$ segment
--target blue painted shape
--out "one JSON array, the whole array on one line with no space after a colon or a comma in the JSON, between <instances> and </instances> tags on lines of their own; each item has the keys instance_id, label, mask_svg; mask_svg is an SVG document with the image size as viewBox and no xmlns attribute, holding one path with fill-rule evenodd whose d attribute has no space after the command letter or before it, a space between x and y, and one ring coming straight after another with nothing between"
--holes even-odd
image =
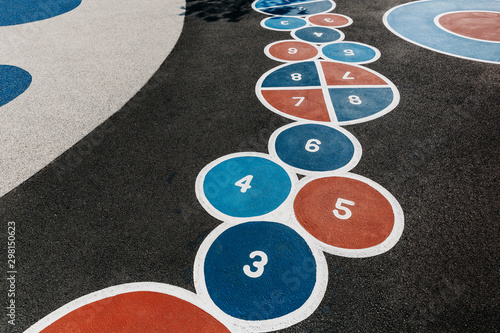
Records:
<instances>
[{"instance_id":1,"label":"blue painted shape","mask_svg":"<svg viewBox=\"0 0 500 333\"><path fill-rule=\"evenodd\" d=\"M14 99L24 92L30 85L32 81L32 76L26 71L20 68L13 66L4 65L0 65L0 107L6 104Z\"/></svg>"},{"instance_id":2,"label":"blue painted shape","mask_svg":"<svg viewBox=\"0 0 500 333\"><path fill-rule=\"evenodd\" d=\"M310 0L260 0L255 3L255 8L261 9L262 8L274 7L291 5L296 4L300 4L312 1Z\"/></svg>"},{"instance_id":3,"label":"blue painted shape","mask_svg":"<svg viewBox=\"0 0 500 333\"><path fill-rule=\"evenodd\" d=\"M300 28L306 25L307 21L301 18L289 17L272 17L265 20L264 25L270 29L283 30L285 31Z\"/></svg>"},{"instance_id":4,"label":"blue painted shape","mask_svg":"<svg viewBox=\"0 0 500 333\"><path fill-rule=\"evenodd\" d=\"M277 69L269 74L262 83L262 87L266 88L277 87L294 87L317 86L321 85L318 73L317 68L314 62L310 61L308 62L302 62L286 65Z\"/></svg>"},{"instance_id":5,"label":"blue painted shape","mask_svg":"<svg viewBox=\"0 0 500 333\"><path fill-rule=\"evenodd\" d=\"M207 253L204 265L205 282L209 294L214 303L223 311L229 315L244 320L265 320L284 316L300 308L310 296L316 283L316 276L317 264L312 252L305 240L291 228L282 224L269 222L250 222L234 226L224 231L213 243ZM262 260L261 256L255 256L252 260L249 255L255 251L263 251L267 256L268 260L260 277L252 278L246 275L243 270L244 265L249 265L252 271L257 271L253 264Z\"/></svg>"},{"instance_id":6,"label":"blue painted shape","mask_svg":"<svg viewBox=\"0 0 500 333\"><path fill-rule=\"evenodd\" d=\"M453 1L445 0L435 0L431 1L418 1L409 3L392 9L385 17L385 22L393 31L411 42L432 50L442 53L474 60L490 62L500 63L500 43L496 43L476 40L471 39L452 34L438 27L434 22L435 17L441 14L454 11L476 10L477 11L493 11L500 12L500 1L482 0L457 0Z\"/></svg>"},{"instance_id":7,"label":"blue painted shape","mask_svg":"<svg viewBox=\"0 0 500 333\"><path fill-rule=\"evenodd\" d=\"M375 114L387 108L392 102L395 97L391 88L331 88L329 91L333 106L339 122L361 119ZM357 102L351 103L349 97L350 96L358 96L362 103Z\"/></svg>"},{"instance_id":8,"label":"blue painted shape","mask_svg":"<svg viewBox=\"0 0 500 333\"><path fill-rule=\"evenodd\" d=\"M218 164L208 171L205 177L203 185L203 190L206 197L215 209L229 216L241 218L260 216L268 213L279 207L286 199L291 191L292 183L290 178L286 171L279 165L267 159L254 156L242 156L228 159ZM250 188L243 192L241 187L234 184L250 175L254 177L250 182Z\"/></svg>"},{"instance_id":9,"label":"blue painted shape","mask_svg":"<svg viewBox=\"0 0 500 333\"><path fill-rule=\"evenodd\" d=\"M309 171L315 171L320 172L337 170L347 165L352 159L354 155L355 149L353 142L343 133L332 127L319 124L301 124L284 130L276 137L275 146L276 153L283 162L293 167ZM307 150L305 147L310 145L309 140L315 140L311 149ZM313 147L316 145L319 149Z\"/></svg>"},{"instance_id":10,"label":"blue painted shape","mask_svg":"<svg viewBox=\"0 0 500 333\"><path fill-rule=\"evenodd\" d=\"M308 42L317 43L323 43L334 42L342 39L342 34L337 30L332 28L324 27L305 27L307 28L302 28L295 31L295 36L300 39Z\"/></svg>"},{"instance_id":11,"label":"blue painted shape","mask_svg":"<svg viewBox=\"0 0 500 333\"><path fill-rule=\"evenodd\" d=\"M348 42L341 42L325 45L322 49L323 55L328 58L334 60L349 63L362 63L369 62L377 56L377 52L372 48L366 45L356 43Z\"/></svg>"},{"instance_id":12,"label":"blue painted shape","mask_svg":"<svg viewBox=\"0 0 500 333\"><path fill-rule=\"evenodd\" d=\"M42 20L57 16L73 10L81 4L81 0L2 0L0 3L0 26L7 26L28 23Z\"/></svg>"},{"instance_id":13,"label":"blue painted shape","mask_svg":"<svg viewBox=\"0 0 500 333\"><path fill-rule=\"evenodd\" d=\"M291 5L277 7L265 8L259 9L263 12L271 15L292 16L303 16L310 15L327 12L334 8L334 4L330 1L326 0L324 1L319 1L315 2L303 3L297 5L289 6Z\"/></svg>"}]
</instances>

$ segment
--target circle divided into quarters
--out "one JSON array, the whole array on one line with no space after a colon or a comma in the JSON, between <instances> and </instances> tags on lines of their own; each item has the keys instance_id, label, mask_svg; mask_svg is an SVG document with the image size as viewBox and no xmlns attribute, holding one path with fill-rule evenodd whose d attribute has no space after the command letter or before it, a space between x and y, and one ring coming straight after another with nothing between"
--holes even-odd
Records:
<instances>
[{"instance_id":1,"label":"circle divided into quarters","mask_svg":"<svg viewBox=\"0 0 500 333\"><path fill-rule=\"evenodd\" d=\"M235 153L220 158L207 165L199 174L196 181L196 192L198 200L211 215L225 222L241 222L263 217L271 214L286 202L288 202L297 181L297 176L274 161L269 155L260 153Z\"/></svg>"},{"instance_id":2,"label":"circle divided into quarters","mask_svg":"<svg viewBox=\"0 0 500 333\"><path fill-rule=\"evenodd\" d=\"M24 92L30 85L32 81L32 76L26 71L20 68L14 66L6 65L0 65L0 107L8 103L13 100Z\"/></svg>"},{"instance_id":3,"label":"circle divided into quarters","mask_svg":"<svg viewBox=\"0 0 500 333\"><path fill-rule=\"evenodd\" d=\"M356 42L338 42L324 45L321 50L323 57L332 60L346 63L359 64L364 64L373 62L379 59L381 54L379 50L371 46L364 44Z\"/></svg>"},{"instance_id":4,"label":"circle divided into quarters","mask_svg":"<svg viewBox=\"0 0 500 333\"><path fill-rule=\"evenodd\" d=\"M313 25L337 28L345 27L351 25L354 21L349 17L344 15L331 13L327 13L323 14L318 14L307 17L307 21Z\"/></svg>"},{"instance_id":5,"label":"circle divided into quarters","mask_svg":"<svg viewBox=\"0 0 500 333\"><path fill-rule=\"evenodd\" d=\"M198 294L205 297L227 316L226 321L234 325L239 325L247 330L263 332L288 327L308 317L317 307L323 298L328 278L326 262L323 252L313 244L309 244L301 234L290 227L280 223L259 221L242 223L232 226L225 223L216 228L203 242L196 256L194 272L195 286Z\"/></svg>"},{"instance_id":6,"label":"circle divided into quarters","mask_svg":"<svg viewBox=\"0 0 500 333\"><path fill-rule=\"evenodd\" d=\"M500 1L486 0L458 0L454 1L444 0L433 0L431 1L415 1L392 8L384 16L384 23L388 29L398 36L412 43L437 52L457 57L476 61L492 63L500 63L500 42L480 40L483 38L495 38L498 32L498 14L500 10ZM487 20L483 18L478 26L478 19L474 18L470 24L459 15L451 15L457 12L469 12L469 20L472 12L490 12L492 16ZM436 24L436 18L444 23L452 29L444 29ZM463 37L470 34L483 37L477 38Z\"/></svg>"},{"instance_id":7,"label":"circle divided into quarters","mask_svg":"<svg viewBox=\"0 0 500 333\"><path fill-rule=\"evenodd\" d=\"M319 54L319 49L313 44L305 42L294 40L285 40L283 41L278 41L268 45L264 51L267 56L272 59L277 61L286 62L297 62L301 61L310 60L317 58Z\"/></svg>"},{"instance_id":8,"label":"circle divided into quarters","mask_svg":"<svg viewBox=\"0 0 500 333\"><path fill-rule=\"evenodd\" d=\"M337 172L348 171L355 167L361 158L362 150L359 141L350 133L346 130L337 126L314 123L293 123L280 128L271 135L269 143L269 149L271 156L275 157L292 168L295 172L304 175L317 175L322 173L335 171Z\"/></svg>"},{"instance_id":9,"label":"circle divided into quarters","mask_svg":"<svg viewBox=\"0 0 500 333\"><path fill-rule=\"evenodd\" d=\"M327 12L333 10L335 7L335 2L330 0L257 0L252 5L253 9L261 13L269 15L284 16L304 16Z\"/></svg>"},{"instance_id":10,"label":"circle divided into quarters","mask_svg":"<svg viewBox=\"0 0 500 333\"><path fill-rule=\"evenodd\" d=\"M301 40L312 43L319 44L329 43L344 40L345 36L342 32L336 29L327 27L307 27L303 28L297 29L291 32L292 37L296 39Z\"/></svg>"},{"instance_id":11,"label":"circle divided into quarters","mask_svg":"<svg viewBox=\"0 0 500 333\"><path fill-rule=\"evenodd\" d=\"M404 226L404 219L402 210L396 199L380 185L366 178L354 174L349 173L340 175L332 175L319 178L305 178L301 180L300 188L294 201L294 212L296 220L301 227L319 241L324 251L332 254L349 257L367 257L377 255L387 251L395 245L401 236Z\"/></svg>"},{"instance_id":12,"label":"circle divided into quarters","mask_svg":"<svg viewBox=\"0 0 500 333\"><path fill-rule=\"evenodd\" d=\"M303 27L307 25L307 21L304 19L296 17L282 17L276 16L278 17L273 17L267 18L261 21L261 26L268 29L272 30L283 31L288 31L296 29Z\"/></svg>"},{"instance_id":13,"label":"circle divided into quarters","mask_svg":"<svg viewBox=\"0 0 500 333\"><path fill-rule=\"evenodd\" d=\"M269 109L290 119L337 123L343 125L359 123L374 119L383 115L394 109L399 102L399 93L395 85L386 78L374 71L360 66L328 61L308 61L281 65L267 72L258 81L256 87L256 93L260 101Z\"/></svg>"}]
</instances>

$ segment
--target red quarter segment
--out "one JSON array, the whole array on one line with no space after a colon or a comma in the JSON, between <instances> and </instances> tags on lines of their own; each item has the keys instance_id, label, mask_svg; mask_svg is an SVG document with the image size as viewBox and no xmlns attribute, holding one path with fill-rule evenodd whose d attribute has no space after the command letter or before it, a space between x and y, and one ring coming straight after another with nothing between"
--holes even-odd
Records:
<instances>
[{"instance_id":1,"label":"red quarter segment","mask_svg":"<svg viewBox=\"0 0 500 333\"><path fill-rule=\"evenodd\" d=\"M289 89L287 90L262 90L261 92L265 100L274 108L278 110L294 117L315 121L331 121L323 93L322 89L305 89L301 90Z\"/></svg>"},{"instance_id":2,"label":"red quarter segment","mask_svg":"<svg viewBox=\"0 0 500 333\"><path fill-rule=\"evenodd\" d=\"M388 83L378 76L362 68L353 66L351 65L333 62L328 62L322 61L321 66L323 70L327 86L363 85L388 85Z\"/></svg>"}]
</instances>

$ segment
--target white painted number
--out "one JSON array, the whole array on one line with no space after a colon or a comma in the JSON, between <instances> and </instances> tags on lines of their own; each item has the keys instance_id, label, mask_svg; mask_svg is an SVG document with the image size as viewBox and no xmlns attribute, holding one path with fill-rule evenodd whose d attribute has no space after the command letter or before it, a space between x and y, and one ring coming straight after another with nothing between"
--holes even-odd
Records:
<instances>
[{"instance_id":1,"label":"white painted number","mask_svg":"<svg viewBox=\"0 0 500 333\"><path fill-rule=\"evenodd\" d=\"M324 33L314 32L314 35L318 36L316 37L321 37L323 34Z\"/></svg>"},{"instance_id":2,"label":"white painted number","mask_svg":"<svg viewBox=\"0 0 500 333\"><path fill-rule=\"evenodd\" d=\"M244 273L248 276L252 278L257 278L261 276L264 272L264 267L268 262L268 257L265 252L259 251L254 251L248 256L252 259L256 257L257 256L259 256L261 260L259 261L255 261L251 264L257 269L256 271L252 271L250 265L245 265L243 268Z\"/></svg>"},{"instance_id":3,"label":"white painted number","mask_svg":"<svg viewBox=\"0 0 500 333\"><path fill-rule=\"evenodd\" d=\"M319 145L321 145L321 141L316 139L309 139L306 144L305 149L310 152L316 152L320 149Z\"/></svg>"},{"instance_id":4,"label":"white painted number","mask_svg":"<svg viewBox=\"0 0 500 333\"><path fill-rule=\"evenodd\" d=\"M281 21L281 24L283 25L287 25L290 23L287 21Z\"/></svg>"},{"instance_id":5,"label":"white painted number","mask_svg":"<svg viewBox=\"0 0 500 333\"><path fill-rule=\"evenodd\" d=\"M292 99L296 99L300 100L294 105L297 107L305 100L305 97L292 97Z\"/></svg>"},{"instance_id":6,"label":"white painted number","mask_svg":"<svg viewBox=\"0 0 500 333\"><path fill-rule=\"evenodd\" d=\"M296 54L298 51L298 49L294 48L289 48L288 51L289 54Z\"/></svg>"},{"instance_id":7,"label":"white painted number","mask_svg":"<svg viewBox=\"0 0 500 333\"><path fill-rule=\"evenodd\" d=\"M241 179L235 183L236 186L241 187L241 192L244 193L250 188L251 188L250 184L253 178L253 175L247 175L247 176Z\"/></svg>"},{"instance_id":8,"label":"white painted number","mask_svg":"<svg viewBox=\"0 0 500 333\"><path fill-rule=\"evenodd\" d=\"M345 55L348 56L353 56L355 55L353 51L354 50L349 49L345 49L347 50L344 50Z\"/></svg>"},{"instance_id":9,"label":"white painted number","mask_svg":"<svg viewBox=\"0 0 500 333\"><path fill-rule=\"evenodd\" d=\"M349 219L352 215L352 213L350 209L344 206L341 205L347 205L354 206L355 202L340 198L338 198L336 203L335 205L336 209L333 210L333 213L338 219L345 220ZM343 213L339 212L342 211Z\"/></svg>"},{"instance_id":10,"label":"white painted number","mask_svg":"<svg viewBox=\"0 0 500 333\"><path fill-rule=\"evenodd\" d=\"M324 21L332 23L334 22L334 20L330 18L325 18Z\"/></svg>"},{"instance_id":11,"label":"white painted number","mask_svg":"<svg viewBox=\"0 0 500 333\"><path fill-rule=\"evenodd\" d=\"M302 75L299 73L295 73L291 74L291 76L292 80L297 81L303 80L302 79Z\"/></svg>"},{"instance_id":12,"label":"white painted number","mask_svg":"<svg viewBox=\"0 0 500 333\"><path fill-rule=\"evenodd\" d=\"M348 72L345 73L343 77L343 79L356 79L353 77L348 76L352 73L348 71Z\"/></svg>"},{"instance_id":13,"label":"white painted number","mask_svg":"<svg viewBox=\"0 0 500 333\"><path fill-rule=\"evenodd\" d=\"M352 95L348 97L351 104L358 105L362 104L362 102L359 96L353 95Z\"/></svg>"}]
</instances>

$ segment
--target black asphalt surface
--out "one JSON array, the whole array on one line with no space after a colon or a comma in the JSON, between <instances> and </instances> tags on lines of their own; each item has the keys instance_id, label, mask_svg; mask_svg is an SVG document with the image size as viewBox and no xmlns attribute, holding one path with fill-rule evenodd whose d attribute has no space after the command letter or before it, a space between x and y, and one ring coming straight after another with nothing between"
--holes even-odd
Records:
<instances>
[{"instance_id":1,"label":"black asphalt surface","mask_svg":"<svg viewBox=\"0 0 500 333\"><path fill-rule=\"evenodd\" d=\"M14 328L7 324L3 313L0 327L8 332L21 332L54 310L83 295L121 283L148 281L167 283L193 291L193 264L199 244L220 223L203 210L195 196L195 178L205 165L221 156L241 151L267 152L267 142L272 132L290 121L266 109L255 96L254 88L259 76L279 64L263 54L266 44L290 38L289 33L266 30L259 25L264 16L250 9L250 1L188 1L184 29L176 47L147 85L116 114L36 175L0 199L2 248L6 248L7 221L16 221L17 257L17 324ZM320 306L308 319L281 332L500 332L499 249L499 135L500 65L472 61L440 54L406 42L385 29L382 18L385 11L407 0L338 0L334 12L352 17L354 24L342 29L348 40L375 46L383 53L379 60L366 66L389 78L400 89L401 101L397 108L379 119L346 127L361 143L364 155L352 172L370 178L390 191L403 207L406 228L398 244L387 253L370 258L356 259L326 255L329 273L328 289Z\"/></svg>"}]
</instances>

